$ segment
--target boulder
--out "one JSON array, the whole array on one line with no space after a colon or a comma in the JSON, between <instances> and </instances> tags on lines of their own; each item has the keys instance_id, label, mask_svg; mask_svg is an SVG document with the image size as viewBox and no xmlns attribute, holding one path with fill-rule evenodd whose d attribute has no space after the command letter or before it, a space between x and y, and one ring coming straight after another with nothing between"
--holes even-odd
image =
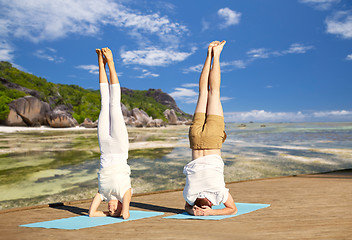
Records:
<instances>
[{"instance_id":1,"label":"boulder","mask_svg":"<svg viewBox=\"0 0 352 240\"><path fill-rule=\"evenodd\" d=\"M85 118L85 119L82 124L79 125L86 128L95 128L97 127L97 123L99 122L96 121L94 122L88 118Z\"/></svg>"},{"instance_id":2,"label":"boulder","mask_svg":"<svg viewBox=\"0 0 352 240\"><path fill-rule=\"evenodd\" d=\"M165 118L167 119L169 124L172 125L176 125L178 121L177 115L176 114L174 110L173 109L169 110L171 109L166 109L163 114L164 114Z\"/></svg>"},{"instance_id":3,"label":"boulder","mask_svg":"<svg viewBox=\"0 0 352 240\"><path fill-rule=\"evenodd\" d=\"M134 108L132 111L132 115L136 120L140 122L144 125L147 125L152 119L153 118L149 117L147 113L142 110L137 109L139 108Z\"/></svg>"},{"instance_id":4,"label":"boulder","mask_svg":"<svg viewBox=\"0 0 352 240\"><path fill-rule=\"evenodd\" d=\"M129 117L124 116L124 121L127 126L133 126L133 123L135 120L133 116Z\"/></svg>"},{"instance_id":5,"label":"boulder","mask_svg":"<svg viewBox=\"0 0 352 240\"><path fill-rule=\"evenodd\" d=\"M186 125L191 125L192 124L192 120L187 120L182 123Z\"/></svg>"},{"instance_id":6,"label":"boulder","mask_svg":"<svg viewBox=\"0 0 352 240\"><path fill-rule=\"evenodd\" d=\"M131 117L131 111L128 110L126 106L122 103L121 104L121 109L124 117Z\"/></svg>"},{"instance_id":7,"label":"boulder","mask_svg":"<svg viewBox=\"0 0 352 240\"><path fill-rule=\"evenodd\" d=\"M165 126L165 124L162 119L153 119L153 120L149 122L146 126L147 127L160 127Z\"/></svg>"},{"instance_id":8,"label":"boulder","mask_svg":"<svg viewBox=\"0 0 352 240\"><path fill-rule=\"evenodd\" d=\"M10 113L7 118L5 122L6 125L14 126L18 124L23 127L23 122L27 126L34 126L47 125L46 115L50 112L50 108L49 104L41 101L35 97L31 96L26 96L15 100L9 103Z\"/></svg>"},{"instance_id":9,"label":"boulder","mask_svg":"<svg viewBox=\"0 0 352 240\"><path fill-rule=\"evenodd\" d=\"M54 110L47 115L47 121L50 127L57 128L75 127L78 126L78 122L73 118L71 114L66 111L62 110L59 108L55 108Z\"/></svg>"},{"instance_id":10,"label":"boulder","mask_svg":"<svg viewBox=\"0 0 352 240\"><path fill-rule=\"evenodd\" d=\"M27 125L23 120L20 115L18 115L16 111L14 109L10 109L10 111L6 120L5 121L5 125L10 126L27 126Z\"/></svg>"},{"instance_id":11,"label":"boulder","mask_svg":"<svg viewBox=\"0 0 352 240\"><path fill-rule=\"evenodd\" d=\"M143 123L138 120L135 120L132 124L133 127L144 127Z\"/></svg>"}]
</instances>

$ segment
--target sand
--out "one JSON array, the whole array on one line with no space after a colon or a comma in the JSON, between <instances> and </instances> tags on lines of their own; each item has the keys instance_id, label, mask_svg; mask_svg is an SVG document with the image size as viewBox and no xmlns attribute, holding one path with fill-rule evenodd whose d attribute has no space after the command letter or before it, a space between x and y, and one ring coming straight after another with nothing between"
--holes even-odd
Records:
<instances>
[{"instance_id":1,"label":"sand","mask_svg":"<svg viewBox=\"0 0 352 240\"><path fill-rule=\"evenodd\" d=\"M64 128L53 128L45 126L37 127L26 127L12 126L14 127L8 126L0 126L0 132L5 133L21 132L26 131L66 131L85 130L93 130L89 128L80 127Z\"/></svg>"},{"instance_id":2,"label":"sand","mask_svg":"<svg viewBox=\"0 0 352 240\"><path fill-rule=\"evenodd\" d=\"M18 225L51 220L76 216L87 213L91 200L85 200L68 203L60 207L37 206L26 209L16 209L0 211L0 228L1 232L0 239L95 239L99 238L108 239L352 239L352 169L324 174L304 175L238 182L227 184L236 202L270 204L270 207L247 214L218 221L200 220L185 220L165 219L161 217L172 215L183 211L184 202L181 190L140 195L135 195L132 200L131 209L150 211L160 211L166 213L162 216L78 230L63 230L19 227Z\"/></svg>"}]
</instances>

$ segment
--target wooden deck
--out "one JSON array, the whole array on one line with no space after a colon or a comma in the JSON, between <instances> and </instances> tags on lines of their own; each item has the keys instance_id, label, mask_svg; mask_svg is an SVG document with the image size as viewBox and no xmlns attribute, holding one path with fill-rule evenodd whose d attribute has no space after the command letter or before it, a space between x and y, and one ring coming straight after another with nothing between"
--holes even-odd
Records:
<instances>
[{"instance_id":1,"label":"wooden deck","mask_svg":"<svg viewBox=\"0 0 352 240\"><path fill-rule=\"evenodd\" d=\"M131 205L131 209L159 211L164 212L162 216L78 230L66 230L18 227L18 225L36 222L76 216L87 213L90 202L86 201L67 203L62 206L51 207L45 206L26 209L17 209L0 211L0 239L33 239L37 240L58 239L117 239L352 239L352 169L323 174L305 175L231 183L227 184L236 202L270 204L270 207L247 214L218 221L162 219L162 217L182 212L184 204L181 191L176 191L134 196Z\"/></svg>"}]
</instances>

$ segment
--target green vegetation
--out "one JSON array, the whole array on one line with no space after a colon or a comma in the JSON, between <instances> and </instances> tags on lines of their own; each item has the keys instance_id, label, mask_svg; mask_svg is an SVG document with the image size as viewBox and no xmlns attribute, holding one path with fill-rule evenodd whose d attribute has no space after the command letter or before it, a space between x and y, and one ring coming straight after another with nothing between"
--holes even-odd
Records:
<instances>
[{"instance_id":1,"label":"green vegetation","mask_svg":"<svg viewBox=\"0 0 352 240\"><path fill-rule=\"evenodd\" d=\"M146 96L147 91L145 90L134 90L134 91L128 94L122 94L121 100L127 108L131 110L131 109L136 108L144 110L148 115L154 117L152 118L163 119L161 120L166 121L168 120L164 117L163 112L168 108L165 106L158 102L152 97L150 97Z\"/></svg>"},{"instance_id":2,"label":"green vegetation","mask_svg":"<svg viewBox=\"0 0 352 240\"><path fill-rule=\"evenodd\" d=\"M65 105L72 109L72 115L79 123L83 122L86 117L94 121L98 119L100 110L100 95L99 90L88 90L76 85L72 85L56 84L48 82L47 80L28 73L26 73L15 68L8 62L1 61L0 64L0 77L4 78L9 81L29 89L36 90L39 94L40 100L44 101L50 104L52 108L61 105ZM136 108L142 109L150 116L167 121L163 114L167 107L159 103L152 97L146 96L147 91L134 90L127 93L129 94L122 94L122 101L129 110ZM8 103L27 94L21 91L9 89L1 84L0 85L0 120L5 120L9 112Z\"/></svg>"}]
</instances>

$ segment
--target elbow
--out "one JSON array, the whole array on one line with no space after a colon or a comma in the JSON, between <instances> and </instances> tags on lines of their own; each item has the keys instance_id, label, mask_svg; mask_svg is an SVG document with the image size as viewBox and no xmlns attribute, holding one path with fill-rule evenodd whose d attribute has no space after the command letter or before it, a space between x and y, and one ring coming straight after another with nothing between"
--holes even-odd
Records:
<instances>
[{"instance_id":1,"label":"elbow","mask_svg":"<svg viewBox=\"0 0 352 240\"><path fill-rule=\"evenodd\" d=\"M234 206L231 210L231 214L229 215L235 215L238 211L236 206Z\"/></svg>"},{"instance_id":2,"label":"elbow","mask_svg":"<svg viewBox=\"0 0 352 240\"><path fill-rule=\"evenodd\" d=\"M95 217L95 214L93 212L89 211L88 214L89 217Z\"/></svg>"}]
</instances>

